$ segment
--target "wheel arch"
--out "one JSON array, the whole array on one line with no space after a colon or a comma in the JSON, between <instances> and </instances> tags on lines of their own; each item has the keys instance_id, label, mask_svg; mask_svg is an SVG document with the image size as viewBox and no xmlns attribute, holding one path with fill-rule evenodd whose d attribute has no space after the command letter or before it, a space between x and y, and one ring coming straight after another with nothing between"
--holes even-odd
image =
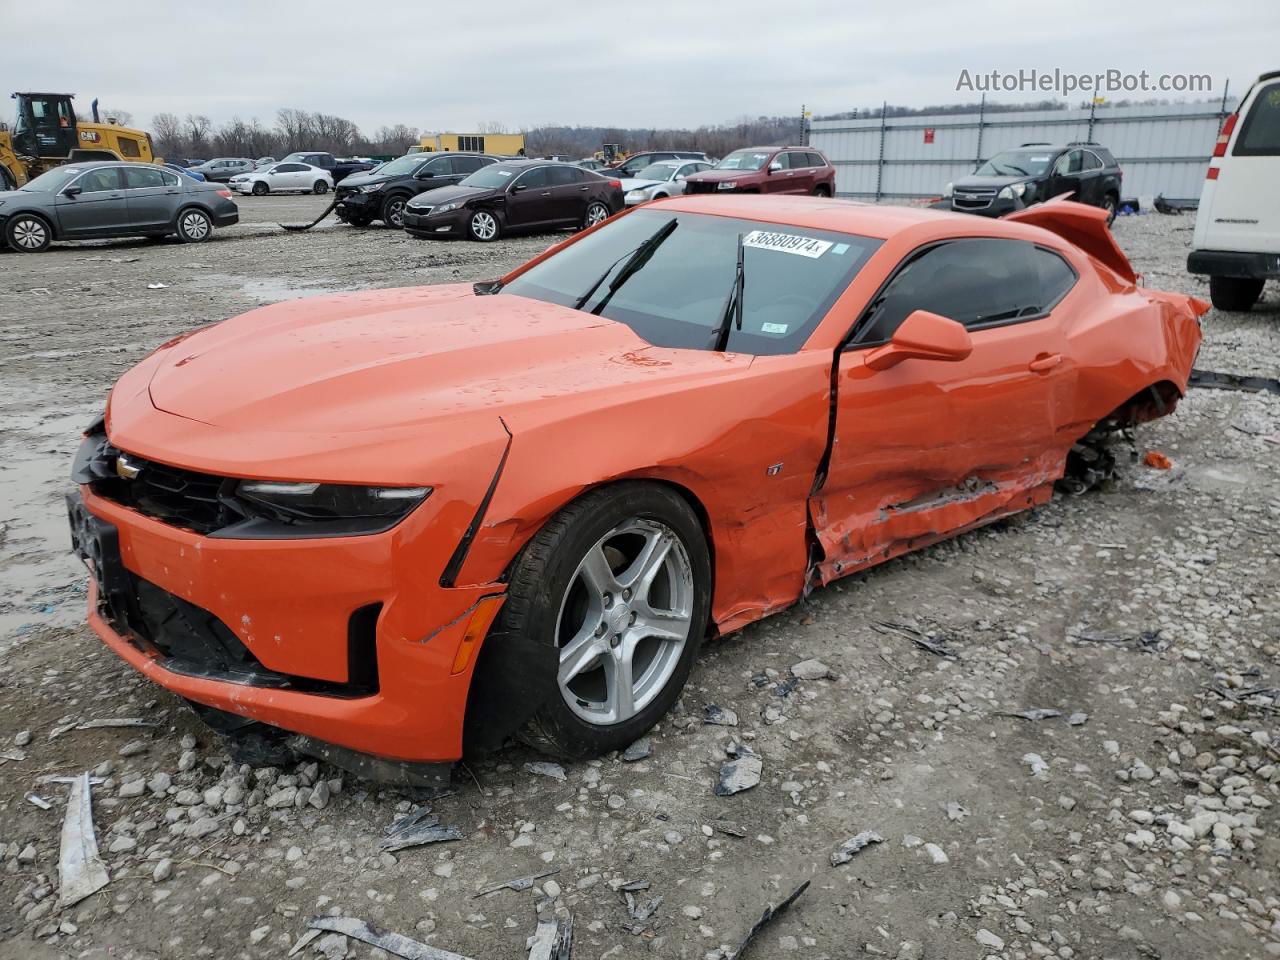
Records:
<instances>
[{"instance_id":1,"label":"wheel arch","mask_svg":"<svg viewBox=\"0 0 1280 960\"><path fill-rule=\"evenodd\" d=\"M209 218L211 223L211 228L213 225L214 215L212 209L196 200L188 200L180 205L177 209L171 222L172 229L176 231L180 220L183 214L192 209L198 210Z\"/></svg>"},{"instance_id":2,"label":"wheel arch","mask_svg":"<svg viewBox=\"0 0 1280 960\"><path fill-rule=\"evenodd\" d=\"M8 223L18 216L27 215L39 220L47 227L50 233L51 240L61 240L61 234L55 219L40 209L24 208L6 214L4 224L6 231Z\"/></svg>"}]
</instances>

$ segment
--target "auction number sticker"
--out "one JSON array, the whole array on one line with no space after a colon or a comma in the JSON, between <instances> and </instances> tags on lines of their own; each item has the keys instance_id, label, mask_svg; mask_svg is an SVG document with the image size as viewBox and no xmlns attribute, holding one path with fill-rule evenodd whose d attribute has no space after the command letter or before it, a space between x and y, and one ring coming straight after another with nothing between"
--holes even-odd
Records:
<instances>
[{"instance_id":1,"label":"auction number sticker","mask_svg":"<svg viewBox=\"0 0 1280 960\"><path fill-rule=\"evenodd\" d=\"M816 259L822 256L833 246L831 242L804 236L757 230L744 236L743 243L744 247L777 251Z\"/></svg>"}]
</instances>

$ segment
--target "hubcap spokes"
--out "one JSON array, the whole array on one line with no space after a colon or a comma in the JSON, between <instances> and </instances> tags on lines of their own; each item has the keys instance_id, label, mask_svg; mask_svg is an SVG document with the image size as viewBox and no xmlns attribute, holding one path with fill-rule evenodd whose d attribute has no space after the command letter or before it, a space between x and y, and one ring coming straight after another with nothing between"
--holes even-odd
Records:
<instances>
[{"instance_id":1,"label":"hubcap spokes","mask_svg":"<svg viewBox=\"0 0 1280 960\"><path fill-rule=\"evenodd\" d=\"M494 235L496 228L496 223L490 214L478 214L475 220L475 231L478 236L483 239L489 239Z\"/></svg>"},{"instance_id":2,"label":"hubcap spokes","mask_svg":"<svg viewBox=\"0 0 1280 960\"><path fill-rule=\"evenodd\" d=\"M601 207L597 205L592 207L589 216L589 223L592 225L598 224L607 218L607 212Z\"/></svg>"},{"instance_id":3,"label":"hubcap spokes","mask_svg":"<svg viewBox=\"0 0 1280 960\"><path fill-rule=\"evenodd\" d=\"M28 249L34 249L43 244L46 236L44 228L39 223L32 221L26 221L18 224L15 228L14 234L18 244Z\"/></svg>"},{"instance_id":4,"label":"hubcap spokes","mask_svg":"<svg viewBox=\"0 0 1280 960\"><path fill-rule=\"evenodd\" d=\"M584 555L565 592L557 624L557 641L560 646L559 686L566 703L575 714L594 725L621 723L635 716L662 692L676 669L692 625L693 595L692 568L683 545L670 529L657 521L632 519L606 534Z\"/></svg>"},{"instance_id":5,"label":"hubcap spokes","mask_svg":"<svg viewBox=\"0 0 1280 960\"><path fill-rule=\"evenodd\" d=\"M187 234L192 238L199 239L205 236L207 232L207 225L204 219L197 215L192 214L187 216L184 220L184 228Z\"/></svg>"}]
</instances>

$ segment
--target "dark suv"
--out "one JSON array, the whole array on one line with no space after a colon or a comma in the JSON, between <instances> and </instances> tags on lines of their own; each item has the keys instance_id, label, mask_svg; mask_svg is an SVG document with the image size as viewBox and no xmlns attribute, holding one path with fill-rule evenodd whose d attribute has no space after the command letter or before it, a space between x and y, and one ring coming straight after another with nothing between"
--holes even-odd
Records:
<instances>
[{"instance_id":1,"label":"dark suv","mask_svg":"<svg viewBox=\"0 0 1280 960\"><path fill-rule=\"evenodd\" d=\"M835 170L822 153L807 146L742 148L729 153L713 168L688 177L685 182L685 194L726 192L751 193L786 193L830 197L835 195Z\"/></svg>"},{"instance_id":2,"label":"dark suv","mask_svg":"<svg viewBox=\"0 0 1280 960\"><path fill-rule=\"evenodd\" d=\"M372 170L347 176L335 189L337 217L353 225L363 227L378 219L395 228L403 227L403 211L407 203L418 194L442 187L455 185L470 174L496 162L497 158L479 154L429 153L416 153L392 160Z\"/></svg>"},{"instance_id":3,"label":"dark suv","mask_svg":"<svg viewBox=\"0 0 1280 960\"><path fill-rule=\"evenodd\" d=\"M1095 142L1072 142L1067 144L1027 143L1018 148L1004 151L981 164L973 174L946 186L943 199L937 206L955 211L997 217L1065 193L1072 193L1072 200L1106 209L1112 221L1119 205L1122 171L1111 152Z\"/></svg>"}]
</instances>

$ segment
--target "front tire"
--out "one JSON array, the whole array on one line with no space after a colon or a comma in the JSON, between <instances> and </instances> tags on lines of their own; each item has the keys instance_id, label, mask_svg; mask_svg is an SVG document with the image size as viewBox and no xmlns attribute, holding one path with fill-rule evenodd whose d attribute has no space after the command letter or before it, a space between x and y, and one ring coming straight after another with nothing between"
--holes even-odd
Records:
<instances>
[{"instance_id":1,"label":"front tire","mask_svg":"<svg viewBox=\"0 0 1280 960\"><path fill-rule=\"evenodd\" d=\"M467 223L468 236L472 239L481 242L491 242L497 239L501 233L501 228L497 216L491 211L482 209L472 213Z\"/></svg>"},{"instance_id":2,"label":"front tire","mask_svg":"<svg viewBox=\"0 0 1280 960\"><path fill-rule=\"evenodd\" d=\"M1266 281L1260 278L1246 278L1210 276L1210 296L1213 306L1220 310L1234 312L1249 312L1260 297Z\"/></svg>"},{"instance_id":3,"label":"front tire","mask_svg":"<svg viewBox=\"0 0 1280 960\"><path fill-rule=\"evenodd\" d=\"M593 201L588 206L585 213L582 228L585 230L595 226L607 219L610 215L609 207L600 201Z\"/></svg>"},{"instance_id":4,"label":"front tire","mask_svg":"<svg viewBox=\"0 0 1280 960\"><path fill-rule=\"evenodd\" d=\"M212 220L207 213L196 208L188 208L180 212L177 222L177 235L183 243L193 243L204 242L212 236L213 230Z\"/></svg>"},{"instance_id":5,"label":"front tire","mask_svg":"<svg viewBox=\"0 0 1280 960\"><path fill-rule=\"evenodd\" d=\"M322 180L318 180L313 184L312 193L316 195L322 195L327 193L329 188L327 181Z\"/></svg>"},{"instance_id":6,"label":"front tire","mask_svg":"<svg viewBox=\"0 0 1280 960\"><path fill-rule=\"evenodd\" d=\"M1104 196L1102 204L1102 209L1106 211L1108 216L1106 225L1111 226L1116 219L1118 207L1118 199L1115 194L1109 193Z\"/></svg>"},{"instance_id":7,"label":"front tire","mask_svg":"<svg viewBox=\"0 0 1280 960\"><path fill-rule=\"evenodd\" d=\"M814 189L813 194L815 197L826 198L830 197L830 190L825 184L819 184Z\"/></svg>"},{"instance_id":8,"label":"front tire","mask_svg":"<svg viewBox=\"0 0 1280 960\"><path fill-rule=\"evenodd\" d=\"M259 181L254 183L251 189L252 195L260 197L268 194L269 188L266 183Z\"/></svg>"},{"instance_id":9,"label":"front tire","mask_svg":"<svg viewBox=\"0 0 1280 960\"><path fill-rule=\"evenodd\" d=\"M382 219L387 226L399 229L403 229L403 213L408 199L403 195L394 195L387 198L382 205L381 215Z\"/></svg>"},{"instance_id":10,"label":"front tire","mask_svg":"<svg viewBox=\"0 0 1280 960\"><path fill-rule=\"evenodd\" d=\"M698 518L682 496L661 485L629 481L597 490L560 511L524 548L514 566L499 628L555 647L558 666L552 689L537 691L543 703L516 736L536 749L566 758L585 758L623 749L650 728L670 709L685 685L708 622L712 584L709 551Z\"/></svg>"},{"instance_id":11,"label":"front tire","mask_svg":"<svg viewBox=\"0 0 1280 960\"><path fill-rule=\"evenodd\" d=\"M4 237L7 244L11 249L20 252L34 253L46 251L52 241L52 231L50 225L39 217L29 214L18 214L10 219L6 225Z\"/></svg>"}]
</instances>

